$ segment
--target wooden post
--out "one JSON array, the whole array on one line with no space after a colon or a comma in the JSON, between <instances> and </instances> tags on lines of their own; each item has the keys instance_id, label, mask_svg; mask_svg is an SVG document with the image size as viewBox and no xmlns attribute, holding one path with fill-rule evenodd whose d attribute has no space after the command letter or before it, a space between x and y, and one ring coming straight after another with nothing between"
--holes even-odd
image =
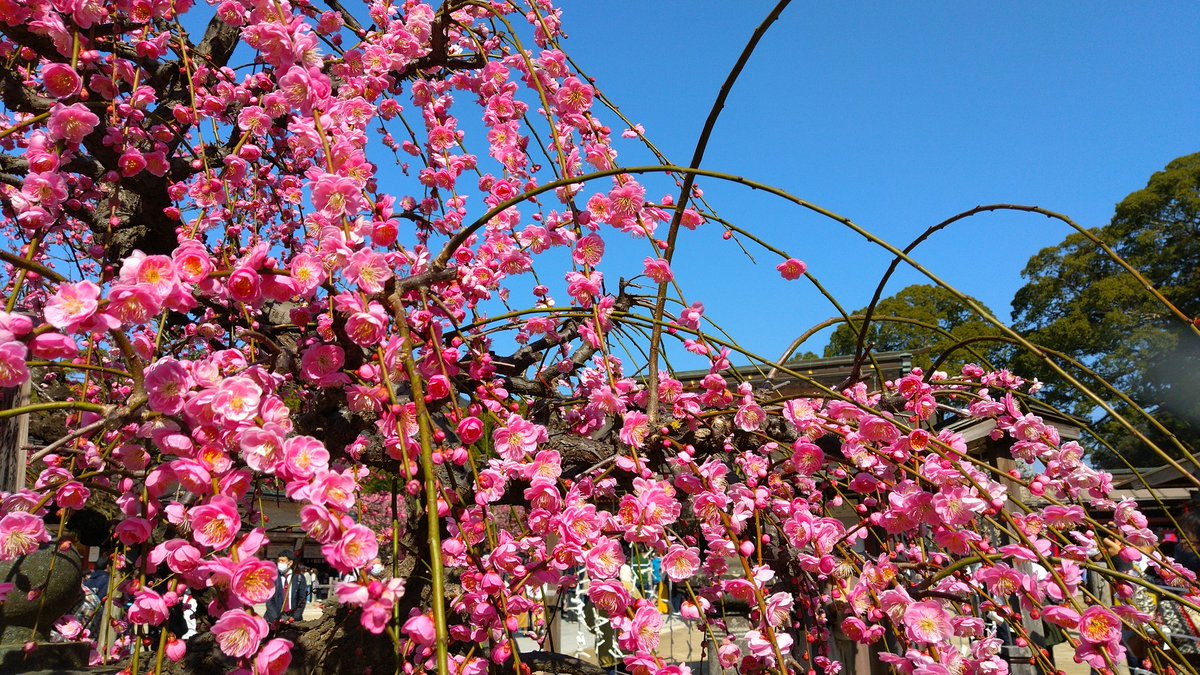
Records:
<instances>
[{"instance_id":1,"label":"wooden post","mask_svg":"<svg viewBox=\"0 0 1200 675\"><path fill-rule=\"evenodd\" d=\"M29 420L28 413L0 421L0 491L17 492L25 487L26 473ZM18 388L11 388L0 391L0 409L15 409L29 404L31 382L27 381Z\"/></svg>"},{"instance_id":2,"label":"wooden post","mask_svg":"<svg viewBox=\"0 0 1200 675\"><path fill-rule=\"evenodd\" d=\"M562 624L562 615L565 609L566 594L560 594L556 586L550 585L544 587L543 605L546 613L547 631L546 651L558 653L568 653L561 642Z\"/></svg>"}]
</instances>

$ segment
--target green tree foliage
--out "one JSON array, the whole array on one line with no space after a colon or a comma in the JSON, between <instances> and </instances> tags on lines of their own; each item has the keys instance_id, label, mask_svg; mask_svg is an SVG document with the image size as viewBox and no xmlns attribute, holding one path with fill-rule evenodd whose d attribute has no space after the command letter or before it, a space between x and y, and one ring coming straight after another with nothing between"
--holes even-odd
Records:
<instances>
[{"instance_id":1,"label":"green tree foliage","mask_svg":"<svg viewBox=\"0 0 1200 675\"><path fill-rule=\"evenodd\" d=\"M1133 278L1091 241L1076 232L1056 246L1042 250L1029 261L1022 274L1028 281L1013 299L1014 327L1038 344L1067 353L1087 365L1147 409L1186 445L1200 449L1200 342L1190 328L1174 317ZM1173 160L1164 170L1153 175L1145 189L1132 193L1117 205L1111 224L1091 231L1142 274L1171 302L1189 317L1200 313L1200 153ZM1018 369L1041 373L1048 384L1046 399L1076 414L1097 420L1097 426L1116 427L1112 417L1100 416L1096 405L1076 390L1060 385L1027 356L1018 357ZM1114 449L1135 467L1159 464L1163 461L1130 433L1104 435L1123 438ZM1093 461L1106 466L1124 466L1124 462L1105 447L1094 447ZM1160 447L1166 437L1139 423ZM1130 415L1130 406L1118 405L1118 413ZM1097 381L1084 378L1090 387Z\"/></svg>"},{"instance_id":2,"label":"green tree foliage","mask_svg":"<svg viewBox=\"0 0 1200 675\"><path fill-rule=\"evenodd\" d=\"M914 353L913 365L927 369L945 353L962 341L983 336L995 335L998 331L947 289L930 285L912 285L880 301L876 306L865 343L874 351L908 351ZM956 373L965 362L979 363L994 344L974 343L953 352L939 368ZM843 323L832 335L824 355L828 357L854 354L858 331ZM860 317L866 312L864 307L852 316ZM981 302L972 298L976 304L987 309ZM855 325L862 326L859 319Z\"/></svg>"}]
</instances>

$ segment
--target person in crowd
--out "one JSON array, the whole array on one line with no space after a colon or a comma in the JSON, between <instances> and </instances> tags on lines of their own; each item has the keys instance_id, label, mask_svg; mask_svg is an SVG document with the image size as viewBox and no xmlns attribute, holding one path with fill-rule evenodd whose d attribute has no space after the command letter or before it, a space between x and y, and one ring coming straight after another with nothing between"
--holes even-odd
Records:
<instances>
[{"instance_id":1,"label":"person in crowd","mask_svg":"<svg viewBox=\"0 0 1200 675\"><path fill-rule=\"evenodd\" d=\"M369 575L373 578L378 579L384 579L388 570L380 558L378 556L372 560L368 570Z\"/></svg>"},{"instance_id":2,"label":"person in crowd","mask_svg":"<svg viewBox=\"0 0 1200 675\"><path fill-rule=\"evenodd\" d=\"M303 574L296 569L295 554L291 551L284 551L276 558L279 572L275 585L275 593L266 603L265 620L273 626L294 623L302 620L308 596L307 583Z\"/></svg>"},{"instance_id":3,"label":"person in crowd","mask_svg":"<svg viewBox=\"0 0 1200 675\"><path fill-rule=\"evenodd\" d=\"M86 623L91 635L95 637L99 635L104 619L104 603L109 591L110 576L108 566L108 556L101 556L96 566L84 579L82 583L84 596L83 602L78 614Z\"/></svg>"},{"instance_id":4,"label":"person in crowd","mask_svg":"<svg viewBox=\"0 0 1200 675\"><path fill-rule=\"evenodd\" d=\"M315 570L310 567L306 567L303 573L304 578L308 592L306 600L314 602L316 601L317 584L317 574Z\"/></svg>"},{"instance_id":5,"label":"person in crowd","mask_svg":"<svg viewBox=\"0 0 1200 675\"><path fill-rule=\"evenodd\" d=\"M1174 558L1182 566L1200 575L1200 511L1193 509L1185 513L1179 520L1178 541L1174 550Z\"/></svg>"}]
</instances>

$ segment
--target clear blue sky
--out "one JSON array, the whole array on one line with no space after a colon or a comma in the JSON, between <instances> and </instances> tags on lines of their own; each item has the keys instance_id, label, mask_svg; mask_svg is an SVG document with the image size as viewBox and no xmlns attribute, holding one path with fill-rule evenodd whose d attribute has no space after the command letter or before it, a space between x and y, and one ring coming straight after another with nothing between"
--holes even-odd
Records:
<instances>
[{"instance_id":1,"label":"clear blue sky","mask_svg":"<svg viewBox=\"0 0 1200 675\"><path fill-rule=\"evenodd\" d=\"M703 166L764 181L840 213L901 248L928 226L979 204L1002 202L1037 205L1067 214L1086 227L1104 225L1115 204L1175 157L1200 150L1200 5L1193 3L851 3L795 2L756 51L720 121ZM566 49L674 162L685 165L718 87L772 2L568 0L565 5ZM834 313L806 282L779 283L767 255L754 267L712 226L682 239L676 269L690 300L700 300L752 350L773 357L797 334ZM802 258L850 311L864 306L890 258L850 232L765 196L704 181L702 185L721 214ZM1005 321L1026 260L1040 249L1058 242L1069 232L1061 224L1031 215L991 215L964 222L917 250L917 259L960 289L982 300ZM894 278L889 293L922 280L914 271ZM628 254L639 262L647 250L639 246ZM644 160L631 151L622 157L627 164ZM819 352L826 340L817 338L807 346Z\"/></svg>"}]
</instances>

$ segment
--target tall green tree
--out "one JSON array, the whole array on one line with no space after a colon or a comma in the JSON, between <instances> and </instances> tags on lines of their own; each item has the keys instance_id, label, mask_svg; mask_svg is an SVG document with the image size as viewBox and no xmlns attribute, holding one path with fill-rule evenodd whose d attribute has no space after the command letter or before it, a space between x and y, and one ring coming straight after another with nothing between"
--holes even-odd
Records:
<instances>
[{"instance_id":1,"label":"tall green tree","mask_svg":"<svg viewBox=\"0 0 1200 675\"><path fill-rule=\"evenodd\" d=\"M996 330L947 289L930 285L912 285L880 301L875 308L865 341L875 351L908 351L914 354L913 365L927 369L962 340L997 334ZM823 354L828 357L854 354L862 321L857 319L854 328L844 323L835 330ZM966 362L979 362L995 346L983 342L971 344L968 348L954 350L939 368L954 373ZM854 313L853 317L860 317L866 312L865 307ZM973 302L986 309L982 302L972 298Z\"/></svg>"},{"instance_id":2,"label":"tall green tree","mask_svg":"<svg viewBox=\"0 0 1200 675\"><path fill-rule=\"evenodd\" d=\"M1022 274L1028 280L1013 299L1014 326L1034 342L1072 355L1130 396L1192 449L1200 449L1200 341L1189 327L1173 315L1091 240L1077 233L1031 258ZM1200 153L1176 159L1150 178L1147 186L1120 201L1109 224L1091 231L1142 274L1183 313L1193 317L1200 313ZM1021 368L1041 373L1048 383L1047 399L1112 430L1117 423L1080 392L1056 381L1039 365L1024 355ZM1104 434L1118 440L1114 452L1097 444L1092 455L1097 465L1124 466L1121 457L1136 466L1156 465L1163 461L1132 434ZM1160 446L1167 438L1141 421L1138 426ZM1132 408L1117 403L1117 412L1128 416ZM1097 381L1085 378L1085 383L1098 386Z\"/></svg>"}]
</instances>

